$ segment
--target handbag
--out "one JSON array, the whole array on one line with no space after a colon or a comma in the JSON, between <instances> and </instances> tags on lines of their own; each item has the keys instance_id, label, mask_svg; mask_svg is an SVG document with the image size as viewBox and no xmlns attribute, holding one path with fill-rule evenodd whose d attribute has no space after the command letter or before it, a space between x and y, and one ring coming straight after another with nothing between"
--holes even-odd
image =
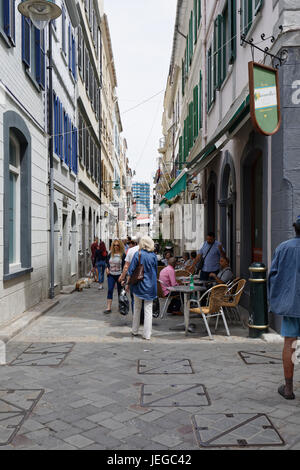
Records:
<instances>
[{"instance_id":1,"label":"handbag","mask_svg":"<svg viewBox=\"0 0 300 470\"><path fill-rule=\"evenodd\" d=\"M139 251L139 263L137 267L135 269L130 279L130 285L135 285L137 284L144 279L144 268L143 263L142 265L140 261L141 259L141 251Z\"/></svg>"},{"instance_id":2,"label":"handbag","mask_svg":"<svg viewBox=\"0 0 300 470\"><path fill-rule=\"evenodd\" d=\"M124 288L123 288L120 294L119 299L119 310L120 314L124 316L128 315L129 311L129 300L126 294L126 292Z\"/></svg>"},{"instance_id":3,"label":"handbag","mask_svg":"<svg viewBox=\"0 0 300 470\"><path fill-rule=\"evenodd\" d=\"M204 258L202 257L198 263L197 263L195 272L197 273L201 271L202 271L206 257L207 257L214 244L214 242L210 247L206 254Z\"/></svg>"}]
</instances>

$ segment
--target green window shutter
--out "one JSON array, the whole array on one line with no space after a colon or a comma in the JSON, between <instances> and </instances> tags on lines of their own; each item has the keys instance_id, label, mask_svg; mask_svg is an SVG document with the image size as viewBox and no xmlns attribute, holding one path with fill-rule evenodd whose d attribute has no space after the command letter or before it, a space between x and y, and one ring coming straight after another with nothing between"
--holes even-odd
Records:
<instances>
[{"instance_id":1,"label":"green window shutter","mask_svg":"<svg viewBox=\"0 0 300 470\"><path fill-rule=\"evenodd\" d=\"M194 0L194 41L195 45L197 41L197 37L198 21L198 14L197 10L198 6L197 4L197 0Z\"/></svg>"},{"instance_id":2,"label":"green window shutter","mask_svg":"<svg viewBox=\"0 0 300 470\"><path fill-rule=\"evenodd\" d=\"M185 58L186 64L186 78L187 80L189 69L189 38L187 35L186 44Z\"/></svg>"},{"instance_id":3,"label":"green window shutter","mask_svg":"<svg viewBox=\"0 0 300 470\"><path fill-rule=\"evenodd\" d=\"M189 25L189 64L193 63L192 62L193 52L193 12L191 12L190 20Z\"/></svg>"},{"instance_id":4,"label":"green window shutter","mask_svg":"<svg viewBox=\"0 0 300 470\"><path fill-rule=\"evenodd\" d=\"M201 0L197 0L198 2L198 18L197 16L198 22L198 27L199 29L201 18Z\"/></svg>"},{"instance_id":5,"label":"green window shutter","mask_svg":"<svg viewBox=\"0 0 300 470\"><path fill-rule=\"evenodd\" d=\"M263 0L255 0L255 10L254 14L256 15L259 12L263 5Z\"/></svg>"},{"instance_id":6,"label":"green window shutter","mask_svg":"<svg viewBox=\"0 0 300 470\"><path fill-rule=\"evenodd\" d=\"M237 37L236 39L237 31L237 17L236 4L236 0L229 0L228 4L228 8L229 30L230 43L229 54L229 64L233 64L236 58L237 50Z\"/></svg>"},{"instance_id":7,"label":"green window shutter","mask_svg":"<svg viewBox=\"0 0 300 470\"><path fill-rule=\"evenodd\" d=\"M222 46L223 48L222 41L222 33L223 19L222 15L218 15L217 22L218 39L217 44L217 88L219 89L221 85L222 79ZM225 42L226 44L226 40L225 38Z\"/></svg>"},{"instance_id":8,"label":"green window shutter","mask_svg":"<svg viewBox=\"0 0 300 470\"><path fill-rule=\"evenodd\" d=\"M213 48L213 88L215 91L218 87L218 61L217 52L218 46L217 48L218 42L218 18L217 18L214 23L214 29Z\"/></svg>"},{"instance_id":9,"label":"green window shutter","mask_svg":"<svg viewBox=\"0 0 300 470\"><path fill-rule=\"evenodd\" d=\"M183 139L182 135L179 139L179 169L182 170L183 162Z\"/></svg>"},{"instance_id":10,"label":"green window shutter","mask_svg":"<svg viewBox=\"0 0 300 470\"><path fill-rule=\"evenodd\" d=\"M184 96L185 88L185 63L183 59L182 61L182 96Z\"/></svg>"},{"instance_id":11,"label":"green window shutter","mask_svg":"<svg viewBox=\"0 0 300 470\"><path fill-rule=\"evenodd\" d=\"M199 99L198 97L199 105L199 129L203 128L202 127L202 72L200 71L199 89Z\"/></svg>"},{"instance_id":12,"label":"green window shutter","mask_svg":"<svg viewBox=\"0 0 300 470\"><path fill-rule=\"evenodd\" d=\"M185 163L188 153L188 132L187 117L184 122L184 141L183 145L184 149L183 158L184 156L184 161Z\"/></svg>"},{"instance_id":13,"label":"green window shutter","mask_svg":"<svg viewBox=\"0 0 300 470\"><path fill-rule=\"evenodd\" d=\"M194 140L194 143L198 136L199 122L198 114L199 112L198 92L198 85L196 85L193 91L193 142Z\"/></svg>"},{"instance_id":14,"label":"green window shutter","mask_svg":"<svg viewBox=\"0 0 300 470\"><path fill-rule=\"evenodd\" d=\"M189 151L193 146L194 142L193 127L193 112L194 108L193 103L192 101L189 105L189 127L190 131L189 135L190 139L189 144Z\"/></svg>"}]
</instances>

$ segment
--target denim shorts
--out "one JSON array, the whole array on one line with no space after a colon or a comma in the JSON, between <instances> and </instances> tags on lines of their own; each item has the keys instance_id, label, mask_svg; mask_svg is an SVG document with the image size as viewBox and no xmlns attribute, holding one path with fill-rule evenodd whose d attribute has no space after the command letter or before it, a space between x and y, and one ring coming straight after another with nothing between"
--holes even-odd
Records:
<instances>
[{"instance_id":1,"label":"denim shorts","mask_svg":"<svg viewBox=\"0 0 300 470\"><path fill-rule=\"evenodd\" d=\"M292 317L283 317L281 329L281 334L283 337L294 338L300 337L300 318Z\"/></svg>"}]
</instances>

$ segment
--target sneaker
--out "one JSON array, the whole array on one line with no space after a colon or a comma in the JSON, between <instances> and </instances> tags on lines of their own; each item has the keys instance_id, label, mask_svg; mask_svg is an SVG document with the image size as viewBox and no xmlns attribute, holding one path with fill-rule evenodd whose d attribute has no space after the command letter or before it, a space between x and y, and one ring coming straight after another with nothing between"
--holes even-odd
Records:
<instances>
[{"instance_id":1,"label":"sneaker","mask_svg":"<svg viewBox=\"0 0 300 470\"><path fill-rule=\"evenodd\" d=\"M102 313L107 314L111 314L111 310L106 310Z\"/></svg>"},{"instance_id":2,"label":"sneaker","mask_svg":"<svg viewBox=\"0 0 300 470\"><path fill-rule=\"evenodd\" d=\"M150 341L151 339L152 338L147 338L143 336L142 338L145 340Z\"/></svg>"},{"instance_id":3,"label":"sneaker","mask_svg":"<svg viewBox=\"0 0 300 470\"><path fill-rule=\"evenodd\" d=\"M98 289L98 290L102 290L103 288L103 286L99 286Z\"/></svg>"}]
</instances>

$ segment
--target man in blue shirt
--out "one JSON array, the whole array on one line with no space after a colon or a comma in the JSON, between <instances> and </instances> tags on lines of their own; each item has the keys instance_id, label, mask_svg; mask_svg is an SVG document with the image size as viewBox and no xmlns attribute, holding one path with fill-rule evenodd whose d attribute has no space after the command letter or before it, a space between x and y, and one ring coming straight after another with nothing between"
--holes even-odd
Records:
<instances>
[{"instance_id":1,"label":"man in blue shirt","mask_svg":"<svg viewBox=\"0 0 300 470\"><path fill-rule=\"evenodd\" d=\"M216 240L214 232L210 232L207 236L206 241L203 245L201 249L199 250L198 255L194 262L192 266L195 267L199 261L203 258L204 263L202 269L201 268L200 280L207 281L209 280L209 276L211 273L218 274L220 270L220 260L221 256L226 257L226 255L221 243Z\"/></svg>"},{"instance_id":2,"label":"man in blue shirt","mask_svg":"<svg viewBox=\"0 0 300 470\"><path fill-rule=\"evenodd\" d=\"M283 353L283 364L285 379L285 385L280 386L278 390L279 394L288 400L296 399L293 390L294 362L293 360L298 337L300 337L300 215L293 224L296 234L296 238L287 241L279 245L275 251L275 253L270 270L268 282L270 311L275 314L283 316L281 334L285 339Z\"/></svg>"}]
</instances>

